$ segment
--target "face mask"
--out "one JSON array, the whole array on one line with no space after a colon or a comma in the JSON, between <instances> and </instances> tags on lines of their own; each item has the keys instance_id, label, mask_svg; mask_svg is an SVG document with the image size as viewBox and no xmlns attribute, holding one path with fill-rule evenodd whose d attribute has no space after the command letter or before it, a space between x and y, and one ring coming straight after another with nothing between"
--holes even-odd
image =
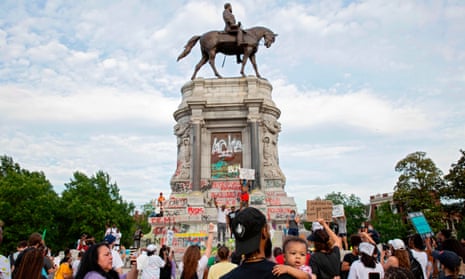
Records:
<instances>
[{"instance_id":1,"label":"face mask","mask_svg":"<svg viewBox=\"0 0 465 279\"><path fill-rule=\"evenodd\" d=\"M295 216L295 214L291 214L290 217L290 218L294 218Z\"/></svg>"}]
</instances>

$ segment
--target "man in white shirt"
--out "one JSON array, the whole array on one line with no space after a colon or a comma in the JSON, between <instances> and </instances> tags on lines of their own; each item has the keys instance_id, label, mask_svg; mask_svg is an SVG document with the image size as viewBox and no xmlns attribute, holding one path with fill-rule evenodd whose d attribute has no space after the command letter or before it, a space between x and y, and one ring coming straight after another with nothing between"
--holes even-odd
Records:
<instances>
[{"instance_id":1,"label":"man in white shirt","mask_svg":"<svg viewBox=\"0 0 465 279\"><path fill-rule=\"evenodd\" d=\"M112 255L112 266L120 275L123 274L123 268L124 264L121 258L119 251L116 251L113 249L116 238L116 237L110 234L105 237L104 240L105 241L109 244Z\"/></svg>"},{"instance_id":2,"label":"man in white shirt","mask_svg":"<svg viewBox=\"0 0 465 279\"><path fill-rule=\"evenodd\" d=\"M226 234L226 226L227 228L226 221L226 217L228 213L228 212L225 205L222 205L220 208L215 198L214 203L215 201L215 206L217 209L217 243L221 243L225 244L226 240L225 238Z\"/></svg>"}]
</instances>

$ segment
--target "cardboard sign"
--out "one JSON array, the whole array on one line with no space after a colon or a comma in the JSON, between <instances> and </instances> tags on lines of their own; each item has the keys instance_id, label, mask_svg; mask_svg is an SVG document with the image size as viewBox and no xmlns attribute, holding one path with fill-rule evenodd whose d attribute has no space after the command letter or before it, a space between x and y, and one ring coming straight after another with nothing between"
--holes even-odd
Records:
<instances>
[{"instance_id":1,"label":"cardboard sign","mask_svg":"<svg viewBox=\"0 0 465 279\"><path fill-rule=\"evenodd\" d=\"M418 233L419 234L423 237L429 237L434 235L429 224L426 219L422 212L411 212L413 213L408 213L408 216L415 228Z\"/></svg>"},{"instance_id":2,"label":"cardboard sign","mask_svg":"<svg viewBox=\"0 0 465 279\"><path fill-rule=\"evenodd\" d=\"M332 201L326 200L307 200L307 221L311 222L315 221L319 218L323 218L325 221L330 222L332 221L333 211L333 206Z\"/></svg>"},{"instance_id":3,"label":"cardboard sign","mask_svg":"<svg viewBox=\"0 0 465 279\"><path fill-rule=\"evenodd\" d=\"M239 175L240 179L254 180L255 178L255 169L251 169L241 168L239 170Z\"/></svg>"},{"instance_id":4,"label":"cardboard sign","mask_svg":"<svg viewBox=\"0 0 465 279\"><path fill-rule=\"evenodd\" d=\"M334 217L341 217L345 216L344 207L342 204L337 204L339 205L333 205L332 216L332 217L336 218Z\"/></svg>"}]
</instances>

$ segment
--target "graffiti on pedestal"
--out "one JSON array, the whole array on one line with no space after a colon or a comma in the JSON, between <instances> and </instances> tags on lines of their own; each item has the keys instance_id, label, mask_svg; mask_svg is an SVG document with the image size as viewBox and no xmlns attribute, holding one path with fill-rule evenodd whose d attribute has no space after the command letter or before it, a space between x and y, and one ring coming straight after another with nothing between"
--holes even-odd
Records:
<instances>
[{"instance_id":1,"label":"graffiti on pedestal","mask_svg":"<svg viewBox=\"0 0 465 279\"><path fill-rule=\"evenodd\" d=\"M282 199L288 198L285 192L283 191L269 191L265 193L266 195L265 200L267 205L270 206L280 206L282 203Z\"/></svg>"},{"instance_id":2,"label":"graffiti on pedestal","mask_svg":"<svg viewBox=\"0 0 465 279\"><path fill-rule=\"evenodd\" d=\"M170 208L185 208L187 205L187 198L170 198L167 203L167 207Z\"/></svg>"},{"instance_id":3,"label":"graffiti on pedestal","mask_svg":"<svg viewBox=\"0 0 465 279\"><path fill-rule=\"evenodd\" d=\"M242 135L239 131L235 133L212 133L211 138L212 145L211 148L211 179L232 178L239 178L239 170L242 165Z\"/></svg>"},{"instance_id":4,"label":"graffiti on pedestal","mask_svg":"<svg viewBox=\"0 0 465 279\"><path fill-rule=\"evenodd\" d=\"M188 181L177 181L172 184L172 191L176 193L186 193L191 191L192 189L192 184Z\"/></svg>"},{"instance_id":5,"label":"graffiti on pedestal","mask_svg":"<svg viewBox=\"0 0 465 279\"><path fill-rule=\"evenodd\" d=\"M291 208L275 207L277 208L269 207L271 208L267 208L267 218L270 220L286 220L288 215L290 214L290 212Z\"/></svg>"}]
</instances>

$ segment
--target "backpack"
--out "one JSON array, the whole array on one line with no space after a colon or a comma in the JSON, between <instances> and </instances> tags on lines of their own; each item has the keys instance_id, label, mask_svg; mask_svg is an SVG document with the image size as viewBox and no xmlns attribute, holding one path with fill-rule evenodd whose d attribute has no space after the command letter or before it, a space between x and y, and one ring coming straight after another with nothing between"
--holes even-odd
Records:
<instances>
[{"instance_id":1,"label":"backpack","mask_svg":"<svg viewBox=\"0 0 465 279\"><path fill-rule=\"evenodd\" d=\"M424 279L423 269L421 265L418 261L412 254L410 250L408 250L409 254L410 264L410 270L413 274L416 279Z\"/></svg>"}]
</instances>

